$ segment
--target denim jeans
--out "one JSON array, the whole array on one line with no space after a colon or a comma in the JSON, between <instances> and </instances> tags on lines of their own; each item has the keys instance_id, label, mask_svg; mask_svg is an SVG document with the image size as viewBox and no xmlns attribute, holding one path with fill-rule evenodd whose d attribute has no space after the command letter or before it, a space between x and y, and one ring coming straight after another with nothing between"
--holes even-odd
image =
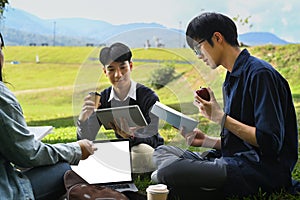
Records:
<instances>
[{"instance_id":1,"label":"denim jeans","mask_svg":"<svg viewBox=\"0 0 300 200\"><path fill-rule=\"evenodd\" d=\"M67 163L62 162L54 165L52 165L37 167L31 169L23 173L27 176L31 183L36 200L50 200L57 199L66 193L63 177L64 177L64 173L68 170L71 169L70 165Z\"/></svg>"}]
</instances>

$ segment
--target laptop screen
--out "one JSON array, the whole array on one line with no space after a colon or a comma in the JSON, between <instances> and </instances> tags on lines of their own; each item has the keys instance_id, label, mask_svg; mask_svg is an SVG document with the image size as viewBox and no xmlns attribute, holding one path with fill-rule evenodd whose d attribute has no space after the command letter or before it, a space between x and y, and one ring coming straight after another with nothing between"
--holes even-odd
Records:
<instances>
[{"instance_id":1,"label":"laptop screen","mask_svg":"<svg viewBox=\"0 0 300 200\"><path fill-rule=\"evenodd\" d=\"M129 140L116 140L104 141L98 140L100 141L93 141L98 150L94 152L95 153L85 160L81 160L77 166L72 166L72 169L90 184L109 183L128 182L132 181L131 168L131 161L129 144Z\"/></svg>"}]
</instances>

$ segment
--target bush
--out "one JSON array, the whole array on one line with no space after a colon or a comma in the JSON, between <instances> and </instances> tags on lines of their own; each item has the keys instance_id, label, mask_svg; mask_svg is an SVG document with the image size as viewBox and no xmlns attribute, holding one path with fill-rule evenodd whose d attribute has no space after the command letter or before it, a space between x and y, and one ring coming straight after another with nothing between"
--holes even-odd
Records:
<instances>
[{"instance_id":1,"label":"bush","mask_svg":"<svg viewBox=\"0 0 300 200\"><path fill-rule=\"evenodd\" d=\"M160 68L153 71L151 75L151 77L149 81L151 86L155 89L159 89L163 87L168 83L174 79L175 78L174 73L175 75L175 68L173 64L166 64L166 65Z\"/></svg>"}]
</instances>

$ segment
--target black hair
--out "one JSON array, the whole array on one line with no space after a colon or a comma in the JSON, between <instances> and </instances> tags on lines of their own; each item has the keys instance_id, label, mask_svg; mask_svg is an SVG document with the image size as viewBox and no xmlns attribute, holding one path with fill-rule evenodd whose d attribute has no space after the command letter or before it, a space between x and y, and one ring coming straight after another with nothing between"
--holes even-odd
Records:
<instances>
[{"instance_id":1,"label":"black hair","mask_svg":"<svg viewBox=\"0 0 300 200\"><path fill-rule=\"evenodd\" d=\"M218 13L211 12L207 12L201 14L193 19L191 21L188 25L186 32L186 40L189 46L193 49L195 44L195 40L200 41L198 40L204 39L208 41L212 46L214 44L213 43L211 39L214 33L216 32L220 32L228 43L233 46L239 46L238 39L237 28L234 22L228 17L222 14Z\"/></svg>"},{"instance_id":2,"label":"black hair","mask_svg":"<svg viewBox=\"0 0 300 200\"><path fill-rule=\"evenodd\" d=\"M99 60L102 64L103 66L108 65L112 62L118 62L131 61L132 53L129 47L121 43L114 43L109 47L105 47L101 49L99 56Z\"/></svg>"},{"instance_id":3,"label":"black hair","mask_svg":"<svg viewBox=\"0 0 300 200\"><path fill-rule=\"evenodd\" d=\"M1 43L0 46L2 52L2 48L4 47L4 40L2 35L0 32L0 41ZM2 72L3 65L0 69L0 81L3 81Z\"/></svg>"}]
</instances>

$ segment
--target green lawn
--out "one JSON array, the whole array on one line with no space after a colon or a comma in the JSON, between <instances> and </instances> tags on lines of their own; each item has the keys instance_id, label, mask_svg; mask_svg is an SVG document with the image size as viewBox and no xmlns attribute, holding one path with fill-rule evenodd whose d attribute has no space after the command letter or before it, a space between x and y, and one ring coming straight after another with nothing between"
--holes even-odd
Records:
<instances>
[{"instance_id":1,"label":"green lawn","mask_svg":"<svg viewBox=\"0 0 300 200\"><path fill-rule=\"evenodd\" d=\"M99 48L91 47L25 47L7 46L4 50L6 62L4 68L4 75L10 89L14 92L23 108L24 114L29 125L51 125L55 127L54 133L45 137L42 141L50 143L75 141L76 137L74 121L79 113L83 102L83 98L90 90L101 90L109 85L108 81L102 71L98 58ZM218 135L220 127L199 116L197 109L192 105L193 97L193 91L202 86L209 86L214 90L217 100L222 103L221 87L225 74L225 69L211 70L195 57L191 49L133 49L134 66L132 76L134 80L149 86L149 79L153 70L168 64L174 64L177 78L163 88L156 91L162 103L166 104L190 116L200 120L199 128L206 131L210 135ZM300 72L299 67L300 45L272 46L250 47L250 52L272 63L283 75L289 82L291 86L299 124L300 120ZM177 145L184 148L189 148L175 129L161 121L160 126L160 132L168 144ZM149 177L137 177L137 184L142 192L150 182ZM113 138L112 131L107 131L102 128L97 138ZM294 172L293 177L300 181L300 164L298 163ZM276 194L272 199L292 199L284 194ZM38 55L40 62L36 64L36 55ZM12 61L18 61L20 64L11 64ZM197 147L192 150L203 150ZM263 193L260 198L263 199Z\"/></svg>"}]
</instances>

